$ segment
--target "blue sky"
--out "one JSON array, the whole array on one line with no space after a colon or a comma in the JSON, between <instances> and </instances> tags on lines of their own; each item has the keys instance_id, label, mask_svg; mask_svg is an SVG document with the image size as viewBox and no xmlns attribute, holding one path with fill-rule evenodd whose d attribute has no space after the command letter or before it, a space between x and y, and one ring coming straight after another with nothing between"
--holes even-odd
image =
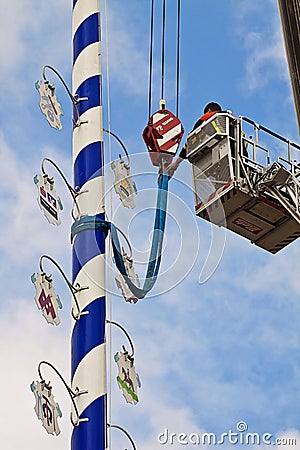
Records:
<instances>
[{"instance_id":1,"label":"blue sky","mask_svg":"<svg viewBox=\"0 0 300 450\"><path fill-rule=\"evenodd\" d=\"M299 374L300 370L299 338L300 320L299 243L295 242L274 256L254 246L242 238L211 226L193 215L193 196L189 163L184 162L170 183L169 211L161 275L151 295L135 305L126 304L115 286L112 275L108 275L108 307L112 309L112 319L122 323L131 335L136 349L136 367L142 381L139 405L126 405L116 383L117 369L113 361L108 385L112 393L111 421L126 428L134 438L138 448L146 450L160 448L156 436L167 427L172 433L211 432L218 434L236 429L236 422L246 421L249 431L297 438L297 449L300 444ZM53 373L45 367L45 378L52 381L56 400L60 403L63 413L60 423L62 434L55 438L47 435L33 413L34 399L28 385L36 378L38 361L45 359L53 363L69 381L70 310L71 296L59 275L50 264L45 263L46 271L53 273L56 291L63 302L61 327L49 327L35 306L31 274L38 271L40 254L47 254L55 258L70 276L70 199L67 190L51 166L46 166L49 174L55 176L57 189L63 202L62 225L57 228L47 223L36 202L36 188L32 180L39 171L42 158L49 157L57 162L68 178L72 180L71 141L71 104L55 75L46 72L57 88L57 95L65 113L61 132L51 129L40 112L34 83L41 78L42 65L49 64L58 70L70 86L71 79L71 3L54 0L47 4L33 0L4 2L0 0L2 14L0 60L1 103L0 120L1 183L0 196L2 214L0 240L2 299L0 307L0 341L2 360L1 381L2 391L0 435L6 450L68 448L71 428L69 422L70 403L67 394ZM204 105L213 99L237 115L244 115L294 141L298 141L297 126L276 0L242 0L182 0L180 117L187 132L201 114ZM110 89L110 127L124 142L132 157L132 170L139 192L136 198L137 210L124 209L114 194L107 196L107 209L119 226L128 233L137 262L136 271L143 278L152 228L156 190L156 172L149 159L141 135L147 122L148 92L149 2L145 0L109 0L108 5L108 40L103 19L104 126L108 127L108 80ZM166 88L167 108L175 110L175 9L168 1ZM157 109L160 97L159 8L157 5L153 105L153 112ZM117 158L120 150L115 143L106 139L106 162ZM113 334L110 357L127 342L116 329ZM207 257L210 265L206 271L207 282L200 284L199 277ZM114 430L112 448L126 444ZM112 173L107 166L107 192ZM178 443L164 448L182 448ZM109 57L106 61L106 41Z\"/></svg>"}]
</instances>

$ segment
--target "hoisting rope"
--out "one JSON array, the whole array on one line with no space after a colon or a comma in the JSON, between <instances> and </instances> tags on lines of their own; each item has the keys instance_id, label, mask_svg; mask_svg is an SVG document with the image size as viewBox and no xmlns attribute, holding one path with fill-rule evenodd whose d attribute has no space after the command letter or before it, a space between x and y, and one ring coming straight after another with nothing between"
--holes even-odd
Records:
<instances>
[{"instance_id":1,"label":"hoisting rope","mask_svg":"<svg viewBox=\"0 0 300 450\"><path fill-rule=\"evenodd\" d=\"M178 118L179 112L179 99L180 79L180 29L181 13L180 15L181 9L181 0L178 0L177 7L177 51L176 72L176 115Z\"/></svg>"},{"instance_id":2,"label":"hoisting rope","mask_svg":"<svg viewBox=\"0 0 300 450\"><path fill-rule=\"evenodd\" d=\"M131 292L139 299L144 298L147 293L153 288L157 278L161 261L161 255L166 217L168 182L169 178L166 171L159 175L156 211L152 243L145 280L143 287L141 289L133 283L127 273L124 263L117 229L113 223L105 220L98 216L86 216L73 223L71 230L71 242L77 234L83 231L90 230L101 230L107 233L111 231L111 239L113 252L116 265L118 269L124 278Z\"/></svg>"},{"instance_id":3,"label":"hoisting rope","mask_svg":"<svg viewBox=\"0 0 300 450\"><path fill-rule=\"evenodd\" d=\"M153 61L153 45L154 25L154 0L152 0L151 3L151 9L150 30L150 39L149 60L149 84L148 105L148 116L150 119L151 113L152 91L152 81Z\"/></svg>"},{"instance_id":4,"label":"hoisting rope","mask_svg":"<svg viewBox=\"0 0 300 450\"><path fill-rule=\"evenodd\" d=\"M164 91L165 71L165 34L166 14L166 0L163 0L162 17L162 34L161 53L161 99L164 99Z\"/></svg>"},{"instance_id":5,"label":"hoisting rope","mask_svg":"<svg viewBox=\"0 0 300 450\"><path fill-rule=\"evenodd\" d=\"M149 78L148 101L148 117L150 118L151 114L152 98L153 58L154 24L154 6L155 0L151 0L150 27L150 36L149 59ZM179 89L180 67L180 23L181 19L180 15L181 7L181 0L177 0L177 37L176 66L176 116L178 116L179 110ZM161 99L164 99L165 91L165 40L166 18L166 0L162 0L162 27L161 50Z\"/></svg>"}]
</instances>

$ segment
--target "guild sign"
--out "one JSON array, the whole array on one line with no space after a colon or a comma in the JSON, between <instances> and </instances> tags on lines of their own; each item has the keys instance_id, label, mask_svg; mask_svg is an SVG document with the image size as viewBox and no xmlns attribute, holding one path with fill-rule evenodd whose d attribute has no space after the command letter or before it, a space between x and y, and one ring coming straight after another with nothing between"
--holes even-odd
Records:
<instances>
[{"instance_id":1,"label":"guild sign","mask_svg":"<svg viewBox=\"0 0 300 450\"><path fill-rule=\"evenodd\" d=\"M52 282L51 278L47 277L45 273L39 274L34 273L31 277L31 281L35 286L36 290L36 294L35 299L38 309L42 310L42 314L45 318L48 323L58 325L60 324L60 319L58 315L58 309L62 309L62 305L59 296L55 292Z\"/></svg>"},{"instance_id":2,"label":"guild sign","mask_svg":"<svg viewBox=\"0 0 300 450\"><path fill-rule=\"evenodd\" d=\"M37 200L39 205L50 224L51 223L54 224L59 225L61 222L59 218L59 211L63 209L63 207L60 199L56 193L54 186L54 180L49 178L47 174L43 175L36 175L34 178L34 183L36 184L38 191L38 196Z\"/></svg>"},{"instance_id":3,"label":"guild sign","mask_svg":"<svg viewBox=\"0 0 300 450\"><path fill-rule=\"evenodd\" d=\"M125 207L134 208L135 204L134 194L137 194L137 189L135 183L130 175L130 167L124 163L121 157L119 161L113 161L111 164L111 168L113 169L115 177L114 186L115 191L119 196L120 199Z\"/></svg>"},{"instance_id":4,"label":"guild sign","mask_svg":"<svg viewBox=\"0 0 300 450\"><path fill-rule=\"evenodd\" d=\"M49 434L57 435L60 433L60 429L58 425L58 417L62 417L62 413L59 407L58 403L55 402L53 395L50 388L46 388L44 380L43 382L35 381L30 386L31 390L34 394L36 403L34 409L39 420L41 420L43 426Z\"/></svg>"},{"instance_id":5,"label":"guild sign","mask_svg":"<svg viewBox=\"0 0 300 450\"><path fill-rule=\"evenodd\" d=\"M124 278L121 274L122 273L118 272L115 278L116 283L118 287L121 291L124 298L126 302L135 303L137 303L138 299L131 291L128 286ZM122 256L127 274L131 281L138 287L140 287L140 284L138 276L135 272L132 258L131 258L123 251Z\"/></svg>"},{"instance_id":6,"label":"guild sign","mask_svg":"<svg viewBox=\"0 0 300 450\"><path fill-rule=\"evenodd\" d=\"M40 100L39 105L42 112L45 115L46 119L52 128L55 128L61 131L62 127L60 117L63 113L60 103L57 100L55 93L55 89L53 85L50 85L48 81L36 81L35 86L38 91L40 95Z\"/></svg>"},{"instance_id":7,"label":"guild sign","mask_svg":"<svg viewBox=\"0 0 300 450\"><path fill-rule=\"evenodd\" d=\"M141 387L141 385L139 377L135 370L134 364L134 359L128 355L128 353L124 348L125 352L117 352L114 357L115 360L118 366L118 372L117 381L120 388L123 392L123 395L128 404L129 403L135 404L139 401L137 393L137 389Z\"/></svg>"}]
</instances>

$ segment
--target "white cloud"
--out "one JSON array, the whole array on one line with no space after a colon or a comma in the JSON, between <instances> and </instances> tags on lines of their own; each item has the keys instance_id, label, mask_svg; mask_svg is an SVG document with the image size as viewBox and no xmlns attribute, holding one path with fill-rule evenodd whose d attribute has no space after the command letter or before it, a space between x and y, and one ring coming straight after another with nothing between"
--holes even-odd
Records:
<instances>
[{"instance_id":1,"label":"white cloud","mask_svg":"<svg viewBox=\"0 0 300 450\"><path fill-rule=\"evenodd\" d=\"M0 226L0 250L4 258L9 256L10 262L18 266L22 265L27 266L29 261L36 252L50 248L54 253L63 254L68 242L69 232L67 228L70 222L68 211L70 204L66 190L57 173L48 166L45 168L50 170L49 174L53 174L58 187L58 192L67 210L62 211L63 223L59 228L49 224L44 216L37 203L37 190L33 180L34 175L38 172L40 173L41 156L36 155L30 168L25 165L8 146L5 141L5 137L1 133L0 146L0 150L1 164L0 168L1 186L1 199L3 203L2 219ZM50 156L56 152L49 150L47 154ZM63 158L60 156L57 160L60 158L63 166ZM14 251L18 247L18 252Z\"/></svg>"},{"instance_id":2,"label":"white cloud","mask_svg":"<svg viewBox=\"0 0 300 450\"><path fill-rule=\"evenodd\" d=\"M1 310L0 323L0 347L2 366L0 378L2 388L0 410L1 419L0 430L3 447L7 450L15 450L21 448L43 448L50 450L55 444L63 448L68 448L68 432L70 428L68 421L70 406L70 400L67 392L53 371L44 365L42 372L47 381L51 381L55 398L59 403L63 412L63 416L58 423L62 431L56 439L56 444L53 441L54 437L48 435L37 418L34 411L34 397L30 389L30 385L33 380L39 380L37 369L38 363L42 360L47 360L56 366L68 382L69 369L68 358L65 357L66 353L67 340L64 334L56 328L48 326L34 305L34 299L30 302L21 297L16 298L5 298L6 308Z\"/></svg>"},{"instance_id":3,"label":"white cloud","mask_svg":"<svg viewBox=\"0 0 300 450\"><path fill-rule=\"evenodd\" d=\"M288 429L290 430L283 431L279 433L278 433L276 437L278 441L277 442L276 448L280 449L283 447L287 450L299 450L300 448L300 431L296 429Z\"/></svg>"},{"instance_id":4,"label":"white cloud","mask_svg":"<svg viewBox=\"0 0 300 450\"><path fill-rule=\"evenodd\" d=\"M47 325L34 303L34 289L30 281L30 274L39 271L39 257L43 252L63 261L69 244L69 224L68 211L71 202L67 199L65 203L66 209L63 213L63 222L61 230L49 224L37 204L37 191L33 181L34 174L40 171L41 153L33 155L29 168L7 144L3 133L0 132L0 153L1 163L0 168L1 190L0 197L2 205L0 231L0 244L2 283L2 290L0 324L0 351L3 364L0 377L1 383L5 388L2 393L0 434L7 450L15 450L23 445L27 448L39 448L41 444L47 450L53 448L53 438L47 434L35 416L34 409L34 398L29 387L33 379L38 379L37 366L40 360L46 359L54 363L67 380L70 372L68 360L65 355L69 353L67 332L69 315L63 310L64 321L60 329ZM61 422L62 433L56 438L58 445L67 448L68 444L70 426L68 420L70 401L68 394L58 381L56 375L45 369L46 377L51 376L57 393L57 399L62 407L64 416ZM68 195L66 189L56 173L50 166L46 166L50 175L54 175L63 197ZM58 159L55 150L50 147L45 149L48 156ZM66 294L61 297L67 311L70 294ZM60 157L63 169L65 165L64 159ZM55 281L60 277L54 274ZM45 264L47 272L50 267Z\"/></svg>"},{"instance_id":5,"label":"white cloud","mask_svg":"<svg viewBox=\"0 0 300 450\"><path fill-rule=\"evenodd\" d=\"M282 33L277 2L270 0L265 2L255 1L250 2L242 0L238 2L233 1L232 4L236 23L235 32L244 52L245 60L245 75L242 80L241 85L244 91L253 91L264 87L274 80L283 80L289 82L286 58Z\"/></svg>"},{"instance_id":6,"label":"white cloud","mask_svg":"<svg viewBox=\"0 0 300 450\"><path fill-rule=\"evenodd\" d=\"M300 281L296 274L300 271L298 253L299 239L298 240L274 256L265 254L266 258L257 259L257 263L255 269L251 275L251 283L249 283L249 274L240 275L236 280L238 286L247 286L247 290L250 292L258 292L262 295L266 293L276 296L279 294L285 298L288 294L290 302L297 302L300 290ZM286 264L287 259L294 262L292 264Z\"/></svg>"},{"instance_id":7,"label":"white cloud","mask_svg":"<svg viewBox=\"0 0 300 450\"><path fill-rule=\"evenodd\" d=\"M264 87L273 78L288 80L288 76L285 53L283 44L281 28L279 30L277 21L271 24L271 29L266 33L265 31L257 32L249 32L244 39L244 47L247 55L246 62L246 85L249 91Z\"/></svg>"},{"instance_id":8,"label":"white cloud","mask_svg":"<svg viewBox=\"0 0 300 450\"><path fill-rule=\"evenodd\" d=\"M20 88L24 89L26 79L30 67L39 72L44 64L51 62L62 70L65 68L66 62L65 54L67 50L71 49L71 5L54 0L51 5L47 2L37 2L33 0L14 0L8 3L4 0L0 0L1 14L1 21L0 38L1 42L6 44L1 46L0 53L1 66L0 79L2 88L2 92L8 89L10 95L19 95ZM57 32L50 32L50 24ZM48 61L42 61L45 57ZM65 25L68 23L69 27Z\"/></svg>"}]
</instances>

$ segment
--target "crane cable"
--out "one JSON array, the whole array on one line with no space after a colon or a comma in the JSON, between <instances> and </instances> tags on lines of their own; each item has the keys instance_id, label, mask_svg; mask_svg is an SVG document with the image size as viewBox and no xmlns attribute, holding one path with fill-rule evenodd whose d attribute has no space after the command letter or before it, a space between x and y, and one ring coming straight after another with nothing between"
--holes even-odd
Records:
<instances>
[{"instance_id":1,"label":"crane cable","mask_svg":"<svg viewBox=\"0 0 300 450\"><path fill-rule=\"evenodd\" d=\"M148 106L148 117L149 119L151 115L151 111L152 91L152 82L153 62L153 46L154 26L154 0L152 0L151 3L151 9L150 30L150 39L149 60L149 85Z\"/></svg>"},{"instance_id":2,"label":"crane cable","mask_svg":"<svg viewBox=\"0 0 300 450\"><path fill-rule=\"evenodd\" d=\"M151 114L152 98L153 70L153 58L154 48L153 44L154 40L154 8L155 0L151 0L150 27L150 35L149 58L149 78L148 101L148 117L150 118ZM180 70L180 33L181 11L181 0L177 0L177 28L176 47L177 45L176 54L176 117L179 113L179 92ZM165 40L166 18L166 0L161 0L163 1L162 8L162 26L161 49L161 99L163 99L165 94Z\"/></svg>"},{"instance_id":3,"label":"crane cable","mask_svg":"<svg viewBox=\"0 0 300 450\"><path fill-rule=\"evenodd\" d=\"M164 99L165 71L165 35L166 15L166 0L163 0L162 15L162 32L161 53L161 99Z\"/></svg>"},{"instance_id":4,"label":"crane cable","mask_svg":"<svg viewBox=\"0 0 300 450\"><path fill-rule=\"evenodd\" d=\"M180 83L180 32L181 12L181 0L178 0L177 5L177 46L176 75L176 115L178 118L179 112L179 103Z\"/></svg>"}]
</instances>

